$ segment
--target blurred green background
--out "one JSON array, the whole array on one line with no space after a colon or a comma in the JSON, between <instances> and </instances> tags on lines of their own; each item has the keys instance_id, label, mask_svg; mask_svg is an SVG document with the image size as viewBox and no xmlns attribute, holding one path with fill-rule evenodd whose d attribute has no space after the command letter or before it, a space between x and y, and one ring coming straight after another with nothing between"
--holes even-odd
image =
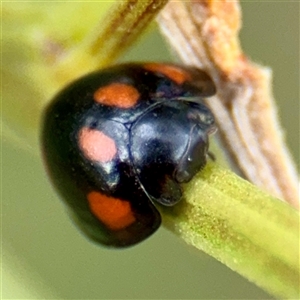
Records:
<instances>
[{"instance_id":1,"label":"blurred green background","mask_svg":"<svg viewBox=\"0 0 300 300\"><path fill-rule=\"evenodd\" d=\"M258 288L210 257L188 246L163 228L146 241L135 247L125 250L111 250L100 247L87 241L77 230L70 221L62 204L52 189L45 174L40 158L5 138L2 145L2 256L3 260L2 287L2 299L230 299L266 299L271 297ZM272 67L274 72L274 92L283 126L286 130L287 142L299 166L299 2L248 2L242 2L243 22L241 37L244 50L254 61ZM149 33L123 56L122 60L131 61L150 60L167 61L173 59L157 30Z\"/></svg>"}]
</instances>

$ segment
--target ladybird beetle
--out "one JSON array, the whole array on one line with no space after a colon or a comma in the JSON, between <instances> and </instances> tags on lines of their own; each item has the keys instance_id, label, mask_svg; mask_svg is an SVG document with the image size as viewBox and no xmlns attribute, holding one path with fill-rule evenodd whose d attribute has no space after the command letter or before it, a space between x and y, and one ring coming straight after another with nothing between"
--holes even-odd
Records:
<instances>
[{"instance_id":1,"label":"ladybird beetle","mask_svg":"<svg viewBox=\"0 0 300 300\"><path fill-rule=\"evenodd\" d=\"M214 118L211 112L202 102L202 98L215 94L215 86L207 74L195 68L161 63L129 63L111 67L89 74L74 82L59 93L46 109L42 129L42 145L44 158L49 175L54 185L68 206L73 219L85 234L93 240L101 244L114 247L124 247L133 245L147 238L160 226L161 217L154 203L169 206L175 205L182 197L181 183L187 182L205 165L208 151L208 135L215 131Z\"/></svg>"}]
</instances>

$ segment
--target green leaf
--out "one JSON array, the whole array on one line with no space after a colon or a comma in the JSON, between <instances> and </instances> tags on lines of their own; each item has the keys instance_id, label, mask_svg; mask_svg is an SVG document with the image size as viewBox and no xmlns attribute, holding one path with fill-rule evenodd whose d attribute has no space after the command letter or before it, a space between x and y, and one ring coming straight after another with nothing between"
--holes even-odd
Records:
<instances>
[{"instance_id":1,"label":"green leaf","mask_svg":"<svg viewBox=\"0 0 300 300\"><path fill-rule=\"evenodd\" d=\"M174 207L161 208L165 226L174 232L188 243L212 256L274 295L285 298L294 299L299 297L299 213L286 203L267 194L256 187L227 170L220 167L211 161L191 182L185 185L185 201Z\"/></svg>"}]
</instances>

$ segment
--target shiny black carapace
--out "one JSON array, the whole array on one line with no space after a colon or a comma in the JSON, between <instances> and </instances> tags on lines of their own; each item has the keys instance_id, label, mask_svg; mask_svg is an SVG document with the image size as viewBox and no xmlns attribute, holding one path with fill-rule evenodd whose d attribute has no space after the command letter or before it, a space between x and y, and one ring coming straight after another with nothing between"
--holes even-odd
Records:
<instances>
[{"instance_id":1,"label":"shiny black carapace","mask_svg":"<svg viewBox=\"0 0 300 300\"><path fill-rule=\"evenodd\" d=\"M215 94L214 84L206 73L195 68L159 63L130 63L115 66L89 74L71 84L58 94L47 108L43 119L42 138L43 153L48 172L54 185L70 209L72 218L89 237L100 244L116 247L125 247L138 243L152 234L160 226L161 218L155 203L167 206L175 205L182 197L181 183L189 181L206 163L208 148L208 137L215 129L213 114L202 102L203 98Z\"/></svg>"}]
</instances>

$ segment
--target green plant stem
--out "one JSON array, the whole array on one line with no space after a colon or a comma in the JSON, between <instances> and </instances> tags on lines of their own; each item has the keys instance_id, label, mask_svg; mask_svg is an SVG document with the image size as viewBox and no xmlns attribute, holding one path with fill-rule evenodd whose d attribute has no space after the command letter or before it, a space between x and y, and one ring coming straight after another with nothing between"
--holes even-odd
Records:
<instances>
[{"instance_id":1,"label":"green plant stem","mask_svg":"<svg viewBox=\"0 0 300 300\"><path fill-rule=\"evenodd\" d=\"M275 296L293 299L299 298L299 214L289 205L263 192L256 187L227 170L220 167L213 163L208 163L204 170L199 173L192 181L184 186L184 193L185 201L172 208L161 208L164 225L190 244L214 257L232 269L254 282L259 286Z\"/></svg>"},{"instance_id":2,"label":"green plant stem","mask_svg":"<svg viewBox=\"0 0 300 300\"><path fill-rule=\"evenodd\" d=\"M145 0L141 1L135 0L127 0L125 1L116 1L107 14L101 21L98 26L91 31L77 48L70 52L68 56L56 67L56 80L60 83L70 81L83 74L113 63L140 35L168 1L166 0Z\"/></svg>"}]
</instances>

